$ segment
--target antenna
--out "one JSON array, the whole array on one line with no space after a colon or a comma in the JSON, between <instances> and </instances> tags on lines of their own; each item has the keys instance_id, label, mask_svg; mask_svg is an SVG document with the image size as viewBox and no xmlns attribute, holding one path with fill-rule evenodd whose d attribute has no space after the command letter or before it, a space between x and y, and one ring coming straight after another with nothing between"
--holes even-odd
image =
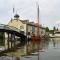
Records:
<instances>
[{"instance_id":1,"label":"antenna","mask_svg":"<svg viewBox=\"0 0 60 60\"><path fill-rule=\"evenodd\" d=\"M13 11L12 9L14 15L15 11L15 0L12 0Z\"/></svg>"},{"instance_id":2,"label":"antenna","mask_svg":"<svg viewBox=\"0 0 60 60\"><path fill-rule=\"evenodd\" d=\"M15 10L15 5L16 4L12 3L12 18L14 18Z\"/></svg>"},{"instance_id":3,"label":"antenna","mask_svg":"<svg viewBox=\"0 0 60 60\"><path fill-rule=\"evenodd\" d=\"M14 4L13 6L13 15L15 11L15 9Z\"/></svg>"}]
</instances>

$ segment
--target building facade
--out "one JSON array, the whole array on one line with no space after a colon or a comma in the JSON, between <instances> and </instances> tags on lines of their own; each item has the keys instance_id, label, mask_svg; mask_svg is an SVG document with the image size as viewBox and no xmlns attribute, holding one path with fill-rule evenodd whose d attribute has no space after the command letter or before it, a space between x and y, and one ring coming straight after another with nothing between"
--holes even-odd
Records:
<instances>
[{"instance_id":1,"label":"building facade","mask_svg":"<svg viewBox=\"0 0 60 60\"><path fill-rule=\"evenodd\" d=\"M10 26L16 27L16 28L20 30L20 32L24 34L25 35L30 34L31 36L32 32L34 32L36 36L37 34L37 27L35 23L33 22L29 22L29 20L21 20L19 19L19 15L17 13L14 17L14 19L11 19L9 23L7 24ZM44 35L45 33L45 28L41 26L39 26L39 33L40 35Z\"/></svg>"}]
</instances>

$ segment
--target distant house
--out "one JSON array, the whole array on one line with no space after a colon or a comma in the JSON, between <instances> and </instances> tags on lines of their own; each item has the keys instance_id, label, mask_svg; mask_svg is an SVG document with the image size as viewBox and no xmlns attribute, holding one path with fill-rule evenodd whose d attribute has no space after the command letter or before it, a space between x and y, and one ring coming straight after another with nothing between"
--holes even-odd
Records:
<instances>
[{"instance_id":1,"label":"distant house","mask_svg":"<svg viewBox=\"0 0 60 60\"><path fill-rule=\"evenodd\" d=\"M49 34L52 40L53 38L56 42L56 43L60 42L60 31L55 30L57 31L51 30L50 30Z\"/></svg>"},{"instance_id":2,"label":"distant house","mask_svg":"<svg viewBox=\"0 0 60 60\"><path fill-rule=\"evenodd\" d=\"M54 36L55 34L55 39L58 41L60 41L60 31L55 31L55 32Z\"/></svg>"}]
</instances>

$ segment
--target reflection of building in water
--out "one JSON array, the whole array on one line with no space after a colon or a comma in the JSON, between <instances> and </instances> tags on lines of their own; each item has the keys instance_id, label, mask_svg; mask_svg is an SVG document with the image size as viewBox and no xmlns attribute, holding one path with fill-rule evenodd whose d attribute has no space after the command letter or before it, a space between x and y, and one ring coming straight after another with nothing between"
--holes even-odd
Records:
<instances>
[{"instance_id":1,"label":"reflection of building in water","mask_svg":"<svg viewBox=\"0 0 60 60\"><path fill-rule=\"evenodd\" d=\"M58 44L60 41L60 31L56 31L55 34L55 38L57 41Z\"/></svg>"},{"instance_id":2,"label":"reflection of building in water","mask_svg":"<svg viewBox=\"0 0 60 60\"><path fill-rule=\"evenodd\" d=\"M55 48L56 42L53 38L52 40L53 45Z\"/></svg>"}]
</instances>

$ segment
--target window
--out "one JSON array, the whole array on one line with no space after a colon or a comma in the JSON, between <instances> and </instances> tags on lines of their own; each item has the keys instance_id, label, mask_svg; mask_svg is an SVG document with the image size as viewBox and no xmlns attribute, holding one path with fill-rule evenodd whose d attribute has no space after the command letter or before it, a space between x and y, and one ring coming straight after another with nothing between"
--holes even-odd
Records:
<instances>
[{"instance_id":1,"label":"window","mask_svg":"<svg viewBox=\"0 0 60 60\"><path fill-rule=\"evenodd\" d=\"M32 26L32 32L35 32L35 28L36 27Z\"/></svg>"},{"instance_id":2,"label":"window","mask_svg":"<svg viewBox=\"0 0 60 60\"><path fill-rule=\"evenodd\" d=\"M23 24L21 27L20 25L20 29L24 29L24 28Z\"/></svg>"}]
</instances>

